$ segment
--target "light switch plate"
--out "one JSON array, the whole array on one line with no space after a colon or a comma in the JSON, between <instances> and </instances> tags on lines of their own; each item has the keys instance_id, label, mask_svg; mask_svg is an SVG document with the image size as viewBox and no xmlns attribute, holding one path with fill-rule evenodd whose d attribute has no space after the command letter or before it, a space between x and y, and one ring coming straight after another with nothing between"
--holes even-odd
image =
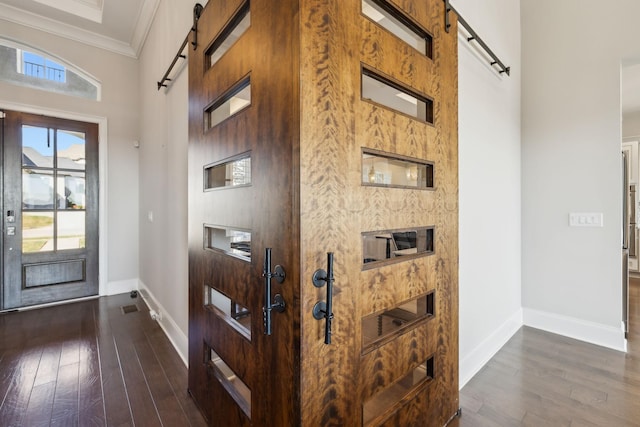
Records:
<instances>
[{"instance_id":1,"label":"light switch plate","mask_svg":"<svg viewBox=\"0 0 640 427\"><path fill-rule=\"evenodd\" d=\"M603 213L593 212L589 213L569 213L569 225L573 227L603 227Z\"/></svg>"}]
</instances>

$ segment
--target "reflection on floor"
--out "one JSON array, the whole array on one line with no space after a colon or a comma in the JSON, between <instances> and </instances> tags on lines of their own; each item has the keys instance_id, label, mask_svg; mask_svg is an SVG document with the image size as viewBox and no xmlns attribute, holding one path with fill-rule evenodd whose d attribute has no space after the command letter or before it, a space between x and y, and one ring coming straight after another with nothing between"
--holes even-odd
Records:
<instances>
[{"instance_id":1,"label":"reflection on floor","mask_svg":"<svg viewBox=\"0 0 640 427\"><path fill-rule=\"evenodd\" d=\"M204 426L205 422L187 393L187 369L157 323L151 320L148 309L140 298L132 299L127 294L39 309L0 315L0 426L36 426L45 425L74 426L134 425L173 426ZM137 310L121 309L132 305L137 306Z\"/></svg>"}]
</instances>

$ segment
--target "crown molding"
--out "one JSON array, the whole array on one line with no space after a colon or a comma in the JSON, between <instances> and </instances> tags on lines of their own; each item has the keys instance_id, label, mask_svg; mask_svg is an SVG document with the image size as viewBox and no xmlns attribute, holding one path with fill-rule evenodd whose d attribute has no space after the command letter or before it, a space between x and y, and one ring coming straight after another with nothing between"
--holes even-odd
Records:
<instances>
[{"instance_id":1,"label":"crown molding","mask_svg":"<svg viewBox=\"0 0 640 427\"><path fill-rule=\"evenodd\" d=\"M139 56L149 33L154 19L160 3L160 0L144 0L137 20L133 36L131 42L131 47L134 52L136 58Z\"/></svg>"},{"instance_id":2,"label":"crown molding","mask_svg":"<svg viewBox=\"0 0 640 427\"><path fill-rule=\"evenodd\" d=\"M102 35L57 21L4 4L0 3L0 19L15 23L62 37L129 57L136 58L138 53L130 44ZM138 23L146 28L141 35L133 35L143 42L149 30L154 15L143 12L148 8L147 3L156 3L153 8L154 14L157 7L158 0L145 0ZM148 25L144 25L143 19L149 19Z\"/></svg>"}]
</instances>

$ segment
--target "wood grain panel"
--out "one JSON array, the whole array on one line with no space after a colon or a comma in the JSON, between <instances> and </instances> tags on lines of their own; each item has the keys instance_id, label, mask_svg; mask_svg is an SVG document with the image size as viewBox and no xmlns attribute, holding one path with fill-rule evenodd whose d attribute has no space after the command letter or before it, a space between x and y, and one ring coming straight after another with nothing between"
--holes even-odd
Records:
<instances>
[{"instance_id":1,"label":"wood grain panel","mask_svg":"<svg viewBox=\"0 0 640 427\"><path fill-rule=\"evenodd\" d=\"M361 296L368 304L362 308L360 313L362 317L386 309L391 308L408 299L427 293L435 288L435 278L433 272L437 255L429 255L424 257L370 270L363 271L361 275ZM397 286L400 282L404 286Z\"/></svg>"},{"instance_id":2,"label":"wood grain panel","mask_svg":"<svg viewBox=\"0 0 640 427\"><path fill-rule=\"evenodd\" d=\"M353 148L353 137L355 130L354 101L359 95L359 66L350 40L357 40L357 28L353 23L353 17L359 15L359 2L346 2L327 0L301 1L301 51L305 54L301 63L301 166L302 321L303 336L301 405L303 425L358 425L360 421L360 409L355 395L356 383L353 367L357 365L357 348L359 340L356 336L360 319L356 318L357 289L352 285L358 278L358 271L351 268L361 262L361 241L355 216L351 215L352 206L351 191L352 183L360 180L360 151ZM310 282L314 269L326 267L326 253L330 251L336 252L335 267L333 345L323 345L323 324L311 316L312 306L319 300L324 300L324 290L315 290Z\"/></svg>"},{"instance_id":3,"label":"wood grain panel","mask_svg":"<svg viewBox=\"0 0 640 427\"><path fill-rule=\"evenodd\" d=\"M457 408L457 77L455 21L450 33L442 31L444 7L441 2L394 2L434 36L434 59L426 58L360 14L360 2L302 1L302 35L301 196L302 288L303 372L302 391L303 421L309 425L361 425L361 402L396 381L431 354L435 355L436 378L429 387L430 399L417 397L403 401L395 422L399 425L443 425ZM434 162L435 178L434 192L361 186L362 167L360 156L362 146ZM361 232L395 229L435 225L435 254L362 271ZM393 307L402 302L435 289L437 314L428 323L402 334L362 357L361 317ZM430 125L360 99L361 63L434 99L434 124ZM323 256L318 241L336 253L336 293L334 297L334 342L330 347L322 344L322 325L308 316L315 301L324 299L323 291L305 287L305 278L322 265ZM316 394L306 392L307 383ZM337 404L331 397L343 397ZM347 379L359 378L357 385ZM323 391L319 400L317 390Z\"/></svg>"}]
</instances>

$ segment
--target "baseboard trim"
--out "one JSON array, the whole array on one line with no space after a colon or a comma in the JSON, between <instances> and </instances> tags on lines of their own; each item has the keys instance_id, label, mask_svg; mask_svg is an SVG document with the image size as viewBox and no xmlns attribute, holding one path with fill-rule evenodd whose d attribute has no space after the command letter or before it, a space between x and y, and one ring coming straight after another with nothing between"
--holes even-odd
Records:
<instances>
[{"instance_id":1,"label":"baseboard trim","mask_svg":"<svg viewBox=\"0 0 640 427\"><path fill-rule=\"evenodd\" d=\"M521 308L516 313L509 318L479 345L466 356L459 361L459 388L462 389L467 382L473 378L482 368L509 340L523 325L523 313Z\"/></svg>"},{"instance_id":2,"label":"baseboard trim","mask_svg":"<svg viewBox=\"0 0 640 427\"><path fill-rule=\"evenodd\" d=\"M528 326L582 341L609 348L619 351L626 352L627 345L622 328L617 328L567 316L527 308L523 308L523 315L524 325Z\"/></svg>"},{"instance_id":3,"label":"baseboard trim","mask_svg":"<svg viewBox=\"0 0 640 427\"><path fill-rule=\"evenodd\" d=\"M100 296L107 296L120 294L129 292L133 290L138 290L138 278L134 279L130 279L117 281L112 281L107 283L105 291L106 292Z\"/></svg>"},{"instance_id":4,"label":"baseboard trim","mask_svg":"<svg viewBox=\"0 0 640 427\"><path fill-rule=\"evenodd\" d=\"M158 323L184 363L188 368L188 337L182 331L166 309L160 304L146 285L141 280L138 287L140 295L150 309L160 313L160 318L158 319Z\"/></svg>"}]
</instances>

